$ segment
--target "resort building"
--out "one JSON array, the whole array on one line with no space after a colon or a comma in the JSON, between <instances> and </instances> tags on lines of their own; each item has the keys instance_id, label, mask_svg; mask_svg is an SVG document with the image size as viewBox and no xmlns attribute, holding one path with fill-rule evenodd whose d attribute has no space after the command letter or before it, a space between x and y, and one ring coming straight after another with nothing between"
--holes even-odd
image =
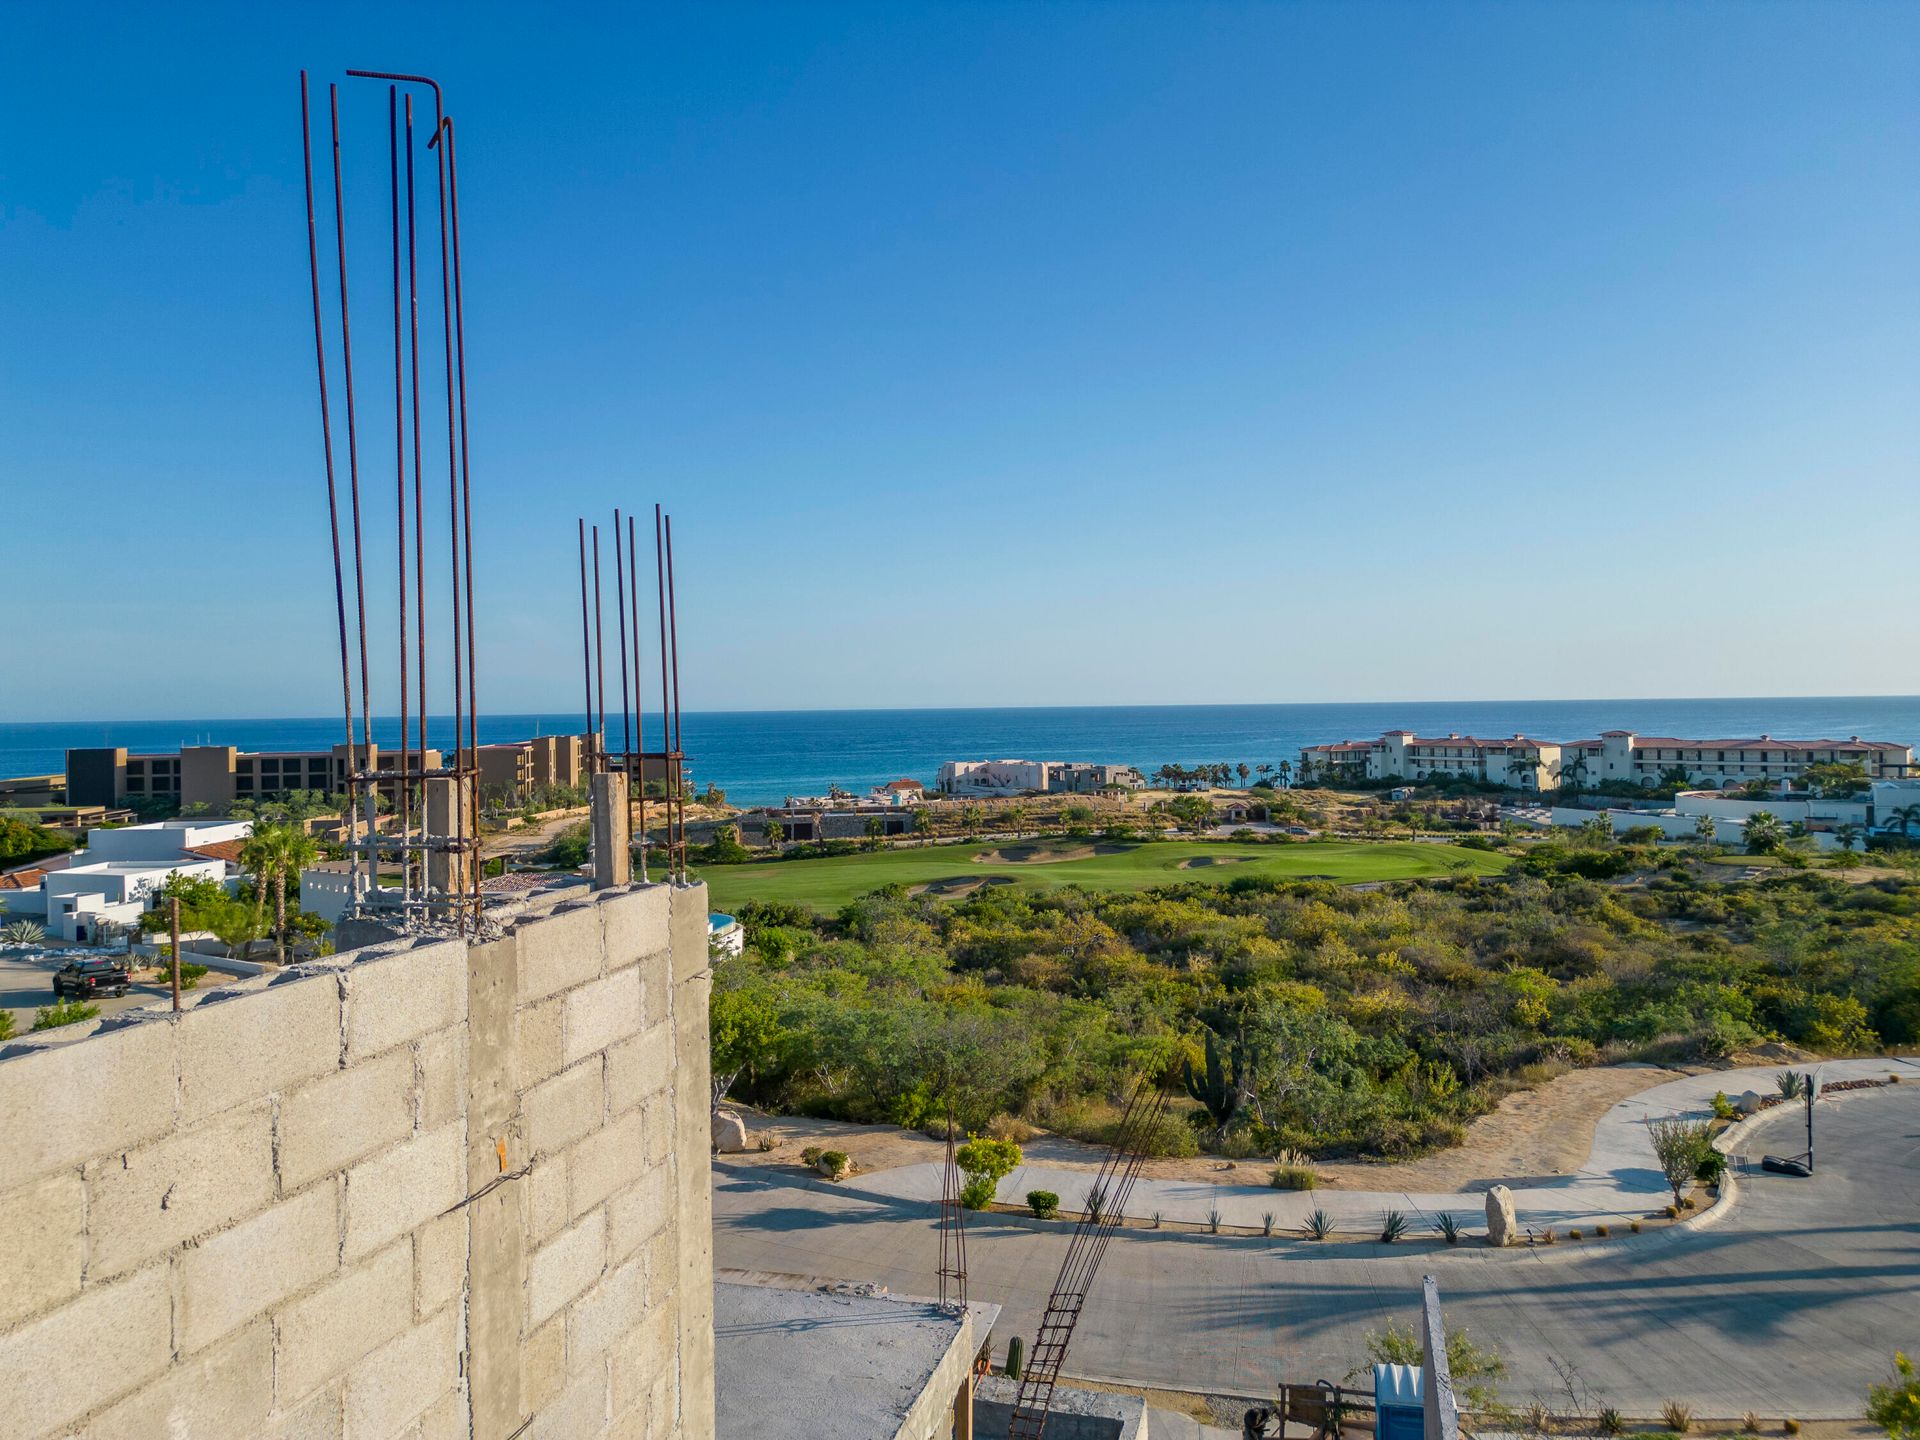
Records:
<instances>
[{"instance_id":1,"label":"resort building","mask_svg":"<svg viewBox=\"0 0 1920 1440\"><path fill-rule=\"evenodd\" d=\"M325 750L243 752L232 746L186 746L173 753L130 754L123 746L67 750L66 785L68 803L120 806L151 800L170 802L183 808L200 805L219 810L238 800L256 800L303 790L329 794L344 791L357 758L366 758L373 768L399 769L401 752L356 746L351 760L344 743ZM441 767L441 751L429 747L423 767L419 750L406 751L406 768L413 771ZM398 780L381 781L381 789L390 802L397 800Z\"/></svg>"},{"instance_id":2,"label":"resort building","mask_svg":"<svg viewBox=\"0 0 1920 1440\"><path fill-rule=\"evenodd\" d=\"M136 923L159 889L172 875L187 874L227 884L238 875L238 849L251 833L251 822L206 822L173 820L156 824L90 830L87 846L58 868L48 866L18 873L17 884L0 887L0 912L43 917L46 930L58 940L80 944L96 938L102 926L129 927Z\"/></svg>"},{"instance_id":3,"label":"resort building","mask_svg":"<svg viewBox=\"0 0 1920 1440\"><path fill-rule=\"evenodd\" d=\"M938 776L937 787L945 795L982 797L1054 792L1091 794L1114 788L1130 789L1141 788L1145 782L1137 767L1074 762L1004 759L943 763Z\"/></svg>"},{"instance_id":4,"label":"resort building","mask_svg":"<svg viewBox=\"0 0 1920 1440\"><path fill-rule=\"evenodd\" d=\"M1791 782L1815 765L1858 763L1869 781L1903 779L1911 773L1914 753L1909 745L1860 738L1793 740L1765 736L1730 739L1690 739L1639 735L1629 730L1610 730L1589 741L1553 742L1518 735L1498 739L1456 734L1426 738L1402 729L1373 740L1311 746L1300 751L1298 778L1415 779L1463 777L1517 788L1547 790L1596 786L1606 780L1651 787L1684 775L1686 785L1722 788L1754 781Z\"/></svg>"}]
</instances>

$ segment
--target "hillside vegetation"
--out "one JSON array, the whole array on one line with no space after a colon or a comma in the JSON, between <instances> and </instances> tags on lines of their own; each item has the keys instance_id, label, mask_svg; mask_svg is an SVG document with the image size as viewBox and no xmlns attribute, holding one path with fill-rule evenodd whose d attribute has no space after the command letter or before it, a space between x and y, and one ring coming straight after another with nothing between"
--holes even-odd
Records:
<instances>
[{"instance_id":1,"label":"hillside vegetation","mask_svg":"<svg viewBox=\"0 0 1920 1440\"><path fill-rule=\"evenodd\" d=\"M1903 875L1855 886L1810 870L1740 885L1695 879L1689 867L1645 853L1640 877L1612 883L1571 873L1582 857L1541 846L1505 875L1393 883L1367 891L1253 874L1132 893L999 885L953 901L894 887L846 904L830 921L791 901L734 902L748 932L748 953L717 967L713 1008L716 1075L740 1097L779 1110L920 1126L951 1107L968 1130L1010 1117L1099 1140L1133 1076L1144 1073L1181 1095L1183 1112L1158 1139L1164 1153L1258 1154L1293 1145L1319 1155L1404 1155L1459 1141L1465 1123L1510 1090L1574 1065L1635 1056L1714 1060L1775 1037L1827 1054L1920 1040L1920 884Z\"/></svg>"}]
</instances>

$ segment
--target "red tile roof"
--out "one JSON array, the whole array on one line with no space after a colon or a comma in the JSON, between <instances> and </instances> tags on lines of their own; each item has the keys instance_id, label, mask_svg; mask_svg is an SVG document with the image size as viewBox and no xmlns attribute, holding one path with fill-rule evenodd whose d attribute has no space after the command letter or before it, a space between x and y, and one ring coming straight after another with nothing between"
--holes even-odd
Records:
<instances>
[{"instance_id":1,"label":"red tile roof","mask_svg":"<svg viewBox=\"0 0 1920 1440\"><path fill-rule=\"evenodd\" d=\"M240 840L230 840L210 843L202 846L186 847L184 853L194 855L206 859L219 860L235 864L241 863L241 851L245 842Z\"/></svg>"},{"instance_id":2,"label":"red tile roof","mask_svg":"<svg viewBox=\"0 0 1920 1440\"><path fill-rule=\"evenodd\" d=\"M27 868L0 874L0 890L26 890L38 888L43 878L49 871L39 868Z\"/></svg>"}]
</instances>

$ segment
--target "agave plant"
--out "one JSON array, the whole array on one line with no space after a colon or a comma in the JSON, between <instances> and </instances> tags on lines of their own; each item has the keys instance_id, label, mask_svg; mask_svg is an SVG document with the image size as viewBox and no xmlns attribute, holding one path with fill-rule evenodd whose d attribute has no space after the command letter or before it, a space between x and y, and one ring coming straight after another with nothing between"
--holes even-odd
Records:
<instances>
[{"instance_id":1,"label":"agave plant","mask_svg":"<svg viewBox=\"0 0 1920 1440\"><path fill-rule=\"evenodd\" d=\"M1448 1244L1458 1244L1461 1234L1461 1226L1458 1217L1450 1213L1444 1212L1436 1218L1436 1230Z\"/></svg>"},{"instance_id":2,"label":"agave plant","mask_svg":"<svg viewBox=\"0 0 1920 1440\"><path fill-rule=\"evenodd\" d=\"M1322 1208L1315 1208L1305 1219L1303 1231L1306 1238L1317 1241L1323 1241L1330 1237L1334 1229L1333 1218Z\"/></svg>"},{"instance_id":3,"label":"agave plant","mask_svg":"<svg viewBox=\"0 0 1920 1440\"><path fill-rule=\"evenodd\" d=\"M41 943L45 937L44 927L30 919L15 919L0 928L0 939L11 945L29 946Z\"/></svg>"},{"instance_id":4,"label":"agave plant","mask_svg":"<svg viewBox=\"0 0 1920 1440\"><path fill-rule=\"evenodd\" d=\"M1403 1211L1389 1209L1383 1212L1380 1240L1384 1243L1394 1243L1405 1235L1409 1227L1408 1218Z\"/></svg>"},{"instance_id":5,"label":"agave plant","mask_svg":"<svg viewBox=\"0 0 1920 1440\"><path fill-rule=\"evenodd\" d=\"M1264 1212L1262 1218L1262 1236L1272 1237L1276 1218L1273 1212Z\"/></svg>"},{"instance_id":6,"label":"agave plant","mask_svg":"<svg viewBox=\"0 0 1920 1440\"><path fill-rule=\"evenodd\" d=\"M1208 1222L1210 1233L1219 1233L1222 1217L1218 1207L1213 1207L1208 1211Z\"/></svg>"},{"instance_id":7,"label":"agave plant","mask_svg":"<svg viewBox=\"0 0 1920 1440\"><path fill-rule=\"evenodd\" d=\"M1775 1081L1778 1092L1784 1099L1793 1099L1801 1092L1802 1078L1798 1073L1791 1070L1785 1070L1776 1074Z\"/></svg>"},{"instance_id":8,"label":"agave plant","mask_svg":"<svg viewBox=\"0 0 1920 1440\"><path fill-rule=\"evenodd\" d=\"M1607 1436L1617 1436L1622 1434L1626 1428L1624 1418L1618 1408L1607 1406L1598 1411L1597 1426L1601 1434Z\"/></svg>"}]
</instances>

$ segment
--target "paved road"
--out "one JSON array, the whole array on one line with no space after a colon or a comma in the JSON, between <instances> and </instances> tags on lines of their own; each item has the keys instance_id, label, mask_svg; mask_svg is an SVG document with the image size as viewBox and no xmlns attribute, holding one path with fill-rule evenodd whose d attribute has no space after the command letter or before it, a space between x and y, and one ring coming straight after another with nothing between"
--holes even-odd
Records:
<instances>
[{"instance_id":1,"label":"paved road","mask_svg":"<svg viewBox=\"0 0 1920 1440\"><path fill-rule=\"evenodd\" d=\"M1740 1197L1720 1223L1541 1250L1260 1240L1128 1230L1115 1237L1065 1370L1070 1374L1204 1391L1260 1395L1276 1380L1337 1379L1364 1358L1364 1333L1392 1319L1414 1320L1421 1274L1437 1276L1449 1323L1499 1347L1512 1367L1506 1398L1553 1400L1559 1390L1549 1357L1574 1363L1598 1404L1648 1417L1669 1397L1692 1402L1701 1417L1858 1415L1868 1385L1886 1374L1893 1348L1920 1349L1920 1082L1836 1096L1821 1107L1822 1168L1810 1180L1768 1175L1757 1168L1761 1152L1798 1150L1797 1114L1783 1106L1754 1122L1733 1152ZM716 1165L716 1263L728 1268L879 1282L902 1294L934 1294L938 1243L928 1206L920 1202L848 1192L805 1175ZM1064 1227L976 1216L968 1229L971 1293L1004 1306L996 1337L1031 1336L1066 1242Z\"/></svg>"},{"instance_id":2,"label":"paved road","mask_svg":"<svg viewBox=\"0 0 1920 1440\"><path fill-rule=\"evenodd\" d=\"M52 973L66 962L66 957L27 959L18 951L12 953L0 952L0 1007L14 1014L16 1035L30 1030L38 1009L55 1004L52 988ZM103 998L97 1001L103 1015L146 1004L170 996L170 990L136 984L125 998ZM82 948L74 951L75 955L96 956L103 953Z\"/></svg>"}]
</instances>

